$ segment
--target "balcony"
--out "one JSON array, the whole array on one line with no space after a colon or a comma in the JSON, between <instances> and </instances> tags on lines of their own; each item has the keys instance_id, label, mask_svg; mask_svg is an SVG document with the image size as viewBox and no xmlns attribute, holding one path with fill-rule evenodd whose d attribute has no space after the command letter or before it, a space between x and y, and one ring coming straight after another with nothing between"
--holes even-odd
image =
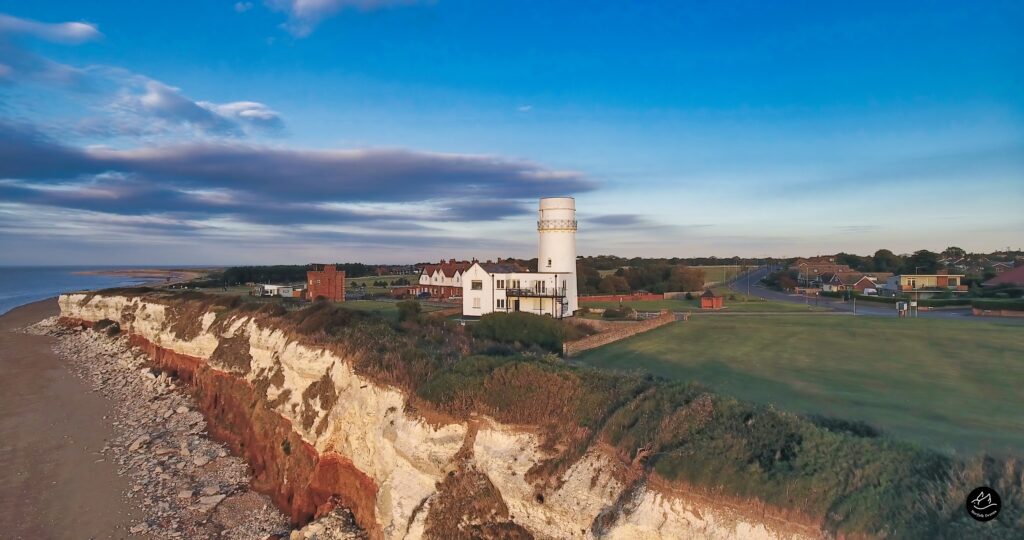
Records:
<instances>
[{"instance_id":1,"label":"balcony","mask_svg":"<svg viewBox=\"0 0 1024 540\"><path fill-rule=\"evenodd\" d=\"M969 291L967 285L952 285L940 287L941 286L926 286L916 287L909 285L900 285L898 289L902 292L940 292L944 291L963 292Z\"/></svg>"},{"instance_id":2,"label":"balcony","mask_svg":"<svg viewBox=\"0 0 1024 540\"><path fill-rule=\"evenodd\" d=\"M564 298L566 295L566 288L557 289L535 288L529 288L525 289L521 288L515 289L509 288L511 289L506 289L506 297L536 297L559 298Z\"/></svg>"}]
</instances>

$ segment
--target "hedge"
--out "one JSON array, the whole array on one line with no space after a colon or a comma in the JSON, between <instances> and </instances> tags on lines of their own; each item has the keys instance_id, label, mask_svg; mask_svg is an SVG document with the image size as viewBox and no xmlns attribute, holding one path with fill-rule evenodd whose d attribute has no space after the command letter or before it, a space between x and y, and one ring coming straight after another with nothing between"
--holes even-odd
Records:
<instances>
[{"instance_id":1,"label":"hedge","mask_svg":"<svg viewBox=\"0 0 1024 540\"><path fill-rule=\"evenodd\" d=\"M971 306L976 309L999 310L1024 311L1024 299L1008 299L1004 300L1000 299L976 299L971 302Z\"/></svg>"}]
</instances>

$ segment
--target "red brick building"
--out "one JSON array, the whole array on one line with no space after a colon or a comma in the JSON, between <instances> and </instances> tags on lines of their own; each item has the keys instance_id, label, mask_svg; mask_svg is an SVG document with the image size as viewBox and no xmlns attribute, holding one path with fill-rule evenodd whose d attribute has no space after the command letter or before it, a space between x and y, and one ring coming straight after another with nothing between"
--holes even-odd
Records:
<instances>
[{"instance_id":1,"label":"red brick building","mask_svg":"<svg viewBox=\"0 0 1024 540\"><path fill-rule=\"evenodd\" d=\"M307 288L308 294L307 298L311 300L316 300L321 297L334 302L344 302L345 298L345 283L346 275L345 271L338 271L336 265L332 264L311 264L311 270L307 271Z\"/></svg>"},{"instance_id":2,"label":"red brick building","mask_svg":"<svg viewBox=\"0 0 1024 540\"><path fill-rule=\"evenodd\" d=\"M722 296L715 294L712 290L708 289L700 296L700 305L701 309L722 309L724 306L724 299Z\"/></svg>"}]
</instances>

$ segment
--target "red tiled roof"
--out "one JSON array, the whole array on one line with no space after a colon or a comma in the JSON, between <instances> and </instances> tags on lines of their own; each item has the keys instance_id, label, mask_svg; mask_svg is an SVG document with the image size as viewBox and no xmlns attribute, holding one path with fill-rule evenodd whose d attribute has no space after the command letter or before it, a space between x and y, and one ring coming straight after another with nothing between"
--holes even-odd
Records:
<instances>
[{"instance_id":1,"label":"red tiled roof","mask_svg":"<svg viewBox=\"0 0 1024 540\"><path fill-rule=\"evenodd\" d=\"M1024 266L1020 266L1018 267L1007 271L983 283L983 286L996 286L1005 284L1018 285L1024 286Z\"/></svg>"}]
</instances>

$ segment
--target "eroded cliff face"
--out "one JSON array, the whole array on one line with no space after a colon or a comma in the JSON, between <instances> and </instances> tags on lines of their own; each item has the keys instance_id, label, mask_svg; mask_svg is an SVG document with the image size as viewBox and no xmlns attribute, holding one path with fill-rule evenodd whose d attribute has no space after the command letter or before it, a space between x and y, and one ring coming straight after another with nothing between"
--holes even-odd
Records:
<instances>
[{"instance_id":1,"label":"eroded cliff face","mask_svg":"<svg viewBox=\"0 0 1024 540\"><path fill-rule=\"evenodd\" d=\"M759 518L754 509L732 507L648 486L636 469L595 444L554 482L536 483L527 480L529 470L559 450L544 447L542 437L523 426L504 425L484 416L460 423L418 413L404 393L357 374L343 349L312 346L253 316L224 317L134 297L74 294L60 296L62 319L66 324L89 324L105 319L116 321L136 345L144 349L155 364L191 383L213 433L250 462L256 489L266 493L298 524L327 513L336 505L349 506L359 524L374 538L674 538L785 538L822 536L815 530Z\"/></svg>"}]
</instances>

